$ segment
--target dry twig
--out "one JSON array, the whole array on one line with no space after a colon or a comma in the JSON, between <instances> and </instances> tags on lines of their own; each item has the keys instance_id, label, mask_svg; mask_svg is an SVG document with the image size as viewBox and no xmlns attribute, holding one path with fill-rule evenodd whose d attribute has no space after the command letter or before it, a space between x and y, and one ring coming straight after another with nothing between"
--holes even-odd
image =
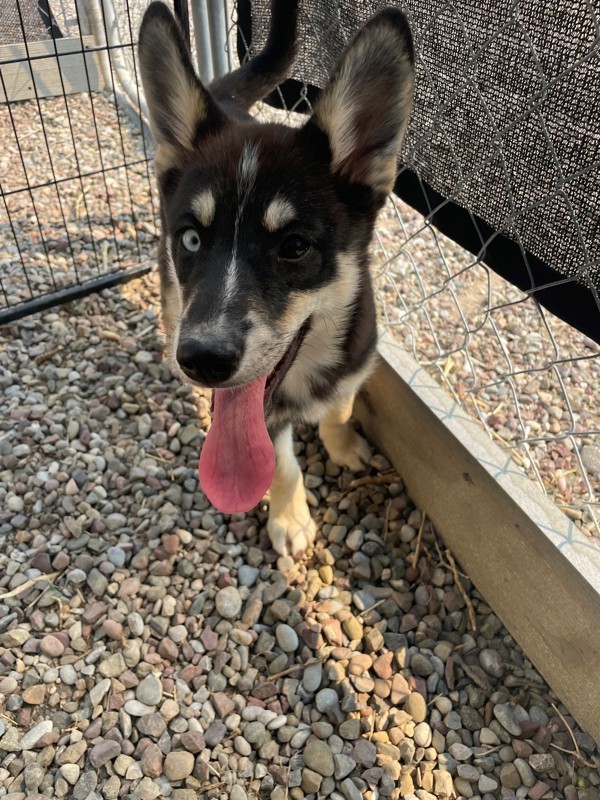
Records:
<instances>
[{"instance_id":1,"label":"dry twig","mask_svg":"<svg viewBox=\"0 0 600 800\"><path fill-rule=\"evenodd\" d=\"M53 573L40 575L33 578L18 586L14 589L6 593L0 594L0 600L11 598L31 588L37 582L45 580L51 582L62 573L59 571Z\"/></svg>"},{"instance_id":2,"label":"dry twig","mask_svg":"<svg viewBox=\"0 0 600 800\"><path fill-rule=\"evenodd\" d=\"M412 564L413 569L416 569L420 552L421 545L424 528L425 523L427 519L427 516L425 512L423 512L421 522L419 528Z\"/></svg>"},{"instance_id":3,"label":"dry twig","mask_svg":"<svg viewBox=\"0 0 600 800\"><path fill-rule=\"evenodd\" d=\"M591 762L585 759L578 750L574 751L564 748L556 744L551 742L549 746L563 753L570 755L575 758L581 763L588 768L597 769L597 764Z\"/></svg>"},{"instance_id":4,"label":"dry twig","mask_svg":"<svg viewBox=\"0 0 600 800\"><path fill-rule=\"evenodd\" d=\"M311 666L322 663L326 660L327 656L323 656L323 657L306 662L302 664L296 664L284 670L273 675L269 676L267 680L272 681L279 679L280 677L284 677L298 670L303 670Z\"/></svg>"},{"instance_id":5,"label":"dry twig","mask_svg":"<svg viewBox=\"0 0 600 800\"><path fill-rule=\"evenodd\" d=\"M477 632L477 625L475 613L473 605L461 582L454 558L449 550L446 550L446 557L452 572L455 583L467 607L470 622L473 632Z\"/></svg>"},{"instance_id":6,"label":"dry twig","mask_svg":"<svg viewBox=\"0 0 600 800\"><path fill-rule=\"evenodd\" d=\"M551 702L550 704L565 726L570 736L576 751L572 751L563 748L553 743L549 745L565 753L573 756L586 766L596 769L597 765L589 762L582 756L573 731L567 720L555 704Z\"/></svg>"}]
</instances>

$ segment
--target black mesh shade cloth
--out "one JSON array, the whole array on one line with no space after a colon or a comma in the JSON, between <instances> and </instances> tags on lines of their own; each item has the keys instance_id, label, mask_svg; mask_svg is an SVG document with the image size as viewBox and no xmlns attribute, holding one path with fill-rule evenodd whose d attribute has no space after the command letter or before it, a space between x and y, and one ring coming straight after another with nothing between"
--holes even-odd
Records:
<instances>
[{"instance_id":1,"label":"black mesh shade cloth","mask_svg":"<svg viewBox=\"0 0 600 800\"><path fill-rule=\"evenodd\" d=\"M503 3L486 0L408 0L398 5L409 17L415 42L417 83L414 111L400 158L403 165L394 191L423 214L437 227L557 315L592 338L600 341L600 9L585 0L530 1ZM290 79L267 99L271 104L307 112L348 40L383 3L372 0L332 2L301 0L299 53ZM240 58L258 52L264 43L270 20L270 0L238 0L238 46Z\"/></svg>"},{"instance_id":2,"label":"black mesh shade cloth","mask_svg":"<svg viewBox=\"0 0 600 800\"><path fill-rule=\"evenodd\" d=\"M0 45L20 44L24 41L42 41L54 38L60 38L62 35L51 13L48 0L0 0Z\"/></svg>"}]
</instances>

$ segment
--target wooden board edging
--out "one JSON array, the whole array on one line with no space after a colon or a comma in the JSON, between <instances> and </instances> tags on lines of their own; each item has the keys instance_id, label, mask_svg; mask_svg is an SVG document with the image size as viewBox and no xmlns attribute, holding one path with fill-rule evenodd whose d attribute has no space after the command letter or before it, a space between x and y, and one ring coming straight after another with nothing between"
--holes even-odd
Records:
<instances>
[{"instance_id":1,"label":"wooden board edging","mask_svg":"<svg viewBox=\"0 0 600 800\"><path fill-rule=\"evenodd\" d=\"M600 595L522 508L499 484L387 361L381 358L376 371L355 402L355 414L367 436L392 462L400 474L412 499L425 511L442 537L494 611L583 729L600 742L600 682L595 678L600 660Z\"/></svg>"}]
</instances>

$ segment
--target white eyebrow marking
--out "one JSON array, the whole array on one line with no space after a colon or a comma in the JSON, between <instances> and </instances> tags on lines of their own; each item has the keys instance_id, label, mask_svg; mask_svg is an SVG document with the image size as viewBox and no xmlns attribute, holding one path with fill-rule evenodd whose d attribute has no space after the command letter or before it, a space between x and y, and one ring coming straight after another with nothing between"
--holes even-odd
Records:
<instances>
[{"instance_id":1,"label":"white eyebrow marking","mask_svg":"<svg viewBox=\"0 0 600 800\"><path fill-rule=\"evenodd\" d=\"M204 227L209 227L214 218L216 205L213 193L210 190L206 189L193 198L192 203L192 211Z\"/></svg>"},{"instance_id":2,"label":"white eyebrow marking","mask_svg":"<svg viewBox=\"0 0 600 800\"><path fill-rule=\"evenodd\" d=\"M274 232L283 227L296 216L295 208L290 201L279 195L277 195L270 203L266 210L263 218L263 222L268 231Z\"/></svg>"}]
</instances>

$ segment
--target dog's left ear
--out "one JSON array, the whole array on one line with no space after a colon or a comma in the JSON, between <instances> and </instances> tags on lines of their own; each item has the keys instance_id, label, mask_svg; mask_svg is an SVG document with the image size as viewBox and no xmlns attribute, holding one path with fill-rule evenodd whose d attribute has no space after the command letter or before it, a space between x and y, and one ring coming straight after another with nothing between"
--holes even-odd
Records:
<instances>
[{"instance_id":1,"label":"dog's left ear","mask_svg":"<svg viewBox=\"0 0 600 800\"><path fill-rule=\"evenodd\" d=\"M331 154L331 165L334 172L352 181L370 186L377 193L388 194L393 187L397 168L397 157L411 111L414 89L414 61L412 37L406 17L397 9L388 8L375 15L349 44L328 84L318 98L310 125L315 124L327 137Z\"/></svg>"},{"instance_id":2,"label":"dog's left ear","mask_svg":"<svg viewBox=\"0 0 600 800\"><path fill-rule=\"evenodd\" d=\"M159 148L157 158L162 147L163 156L175 150L180 154L192 151L202 130L217 127L224 119L223 113L196 75L190 58L189 51L178 24L165 4L157 1L150 4L144 15L139 36L139 53L142 82L149 109L151 126Z\"/></svg>"}]
</instances>

